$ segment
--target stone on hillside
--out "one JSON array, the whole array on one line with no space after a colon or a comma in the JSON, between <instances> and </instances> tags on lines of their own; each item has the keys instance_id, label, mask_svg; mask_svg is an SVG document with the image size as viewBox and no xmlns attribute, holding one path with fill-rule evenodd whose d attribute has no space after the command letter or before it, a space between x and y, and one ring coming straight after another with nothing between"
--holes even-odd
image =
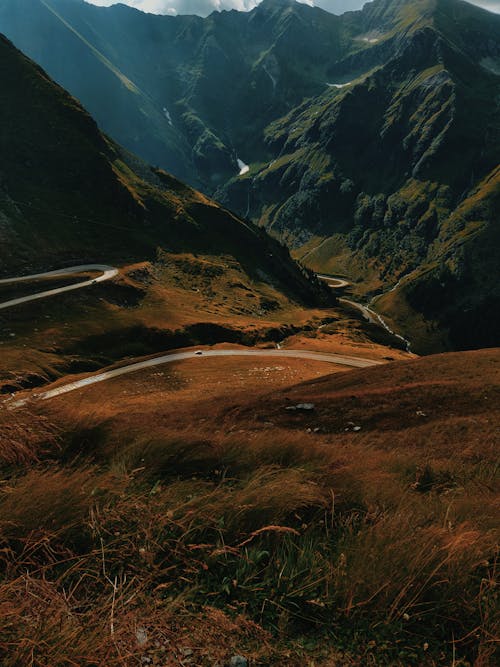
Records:
<instances>
[{"instance_id":1,"label":"stone on hillside","mask_svg":"<svg viewBox=\"0 0 500 667\"><path fill-rule=\"evenodd\" d=\"M246 667L248 666L248 662L246 658L237 654L230 659L229 663L229 667Z\"/></svg>"},{"instance_id":2,"label":"stone on hillside","mask_svg":"<svg viewBox=\"0 0 500 667\"><path fill-rule=\"evenodd\" d=\"M285 409L289 411L312 411L315 409L315 405L311 403L302 403L295 405L286 407Z\"/></svg>"}]
</instances>

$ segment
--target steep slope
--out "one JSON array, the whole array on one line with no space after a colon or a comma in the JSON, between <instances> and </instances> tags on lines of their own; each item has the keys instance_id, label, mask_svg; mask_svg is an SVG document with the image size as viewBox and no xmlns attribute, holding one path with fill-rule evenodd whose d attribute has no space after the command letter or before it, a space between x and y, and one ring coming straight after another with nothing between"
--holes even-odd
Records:
<instances>
[{"instance_id":1,"label":"steep slope","mask_svg":"<svg viewBox=\"0 0 500 667\"><path fill-rule=\"evenodd\" d=\"M414 3L377 1L351 17L375 45L336 63L336 81L351 82L304 104L267 128L265 136L275 158L263 167L257 166L218 195L231 208L244 210L298 250L296 254L316 270L343 273L363 283L359 292L377 294L402 280L401 288L378 300L376 306L394 317L402 330L412 335L418 351L437 349L432 330L439 327L447 333L449 347L487 346L500 340L498 313L499 288L497 256L499 241L500 76L496 72L500 54L500 18L467 4L450 0Z\"/></svg>"},{"instance_id":2,"label":"steep slope","mask_svg":"<svg viewBox=\"0 0 500 667\"><path fill-rule=\"evenodd\" d=\"M115 145L100 133L95 123L78 103L2 37L0 41L0 71L3 82L0 109L1 268L2 275L32 273L31 269L47 270L62 262L143 260L153 258L159 245L173 252L212 252L218 256L231 255L249 276L264 272L283 289L314 300L313 289L287 255L286 251L260 230L242 222L202 196L161 171L153 170Z\"/></svg>"},{"instance_id":3,"label":"steep slope","mask_svg":"<svg viewBox=\"0 0 500 667\"><path fill-rule=\"evenodd\" d=\"M157 164L207 191L238 173L237 156L248 162L258 158L262 149L260 133L269 122L285 113L305 97L319 93L325 86L327 67L346 50L338 16L287 0L267 0L251 12L216 12L205 20L195 16L152 16L122 5L105 8L90 5L81 0L4 0L0 9L0 29L21 49L45 68L54 79L82 101L104 130L123 145L153 164Z\"/></svg>"},{"instance_id":4,"label":"steep slope","mask_svg":"<svg viewBox=\"0 0 500 667\"><path fill-rule=\"evenodd\" d=\"M118 6L108 10L77 0L17 0L13 2L8 1L0 5L0 32L5 34L25 53L41 65L61 85L82 101L101 127L130 150L143 155L149 163L168 166L175 164L177 177L184 178L189 175L187 169L189 148L184 145L182 138L169 123L162 107L133 81L113 56L113 43L107 51L106 31L110 31L118 45L126 50L129 43L126 32L130 17L148 20L146 15L124 6ZM123 20L114 21L110 14L111 10ZM166 152L172 157L166 164L162 157ZM96 16L104 20L94 25Z\"/></svg>"},{"instance_id":5,"label":"steep slope","mask_svg":"<svg viewBox=\"0 0 500 667\"><path fill-rule=\"evenodd\" d=\"M314 331L333 314L322 307L335 301L331 293L292 261L288 251L263 230L242 221L161 170L150 168L102 135L92 119L75 100L6 40L0 37L0 72L3 84L0 107L0 278L26 276L68 266L103 264L118 266L113 281L98 283L95 274L0 285L0 394L44 384L68 374L90 371L128 359L182 347L228 342L249 345L271 345L304 329ZM5 303L72 283L87 282L86 288L4 308Z\"/></svg>"},{"instance_id":6,"label":"steep slope","mask_svg":"<svg viewBox=\"0 0 500 667\"><path fill-rule=\"evenodd\" d=\"M146 15L121 5L103 9L78 0L5 0L0 8L0 26L86 104L102 126L127 147L215 194L225 206L265 226L296 250L297 256L316 271L345 274L355 282L357 294L371 298L397 285L397 290L377 300L377 307L390 317L420 351L487 345L499 340L495 254L498 245L496 175L500 152L500 18L459 0L374 0L359 11L337 16L286 0L266 0L250 13L221 12L207 18ZM432 305L437 284L441 286L438 309ZM474 318L484 323L473 331Z\"/></svg>"}]
</instances>

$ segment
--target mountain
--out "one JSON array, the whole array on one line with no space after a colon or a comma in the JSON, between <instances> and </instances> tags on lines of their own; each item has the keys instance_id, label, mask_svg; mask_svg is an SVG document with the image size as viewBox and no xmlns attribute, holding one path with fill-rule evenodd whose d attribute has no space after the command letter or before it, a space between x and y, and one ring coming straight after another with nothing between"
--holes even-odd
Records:
<instances>
[{"instance_id":1,"label":"mountain","mask_svg":"<svg viewBox=\"0 0 500 667\"><path fill-rule=\"evenodd\" d=\"M126 148L205 191L212 191L239 171L237 159L248 162L257 160L262 150L261 134L265 126L306 98L325 89L326 69L345 49L339 33L339 18L326 12L287 0L267 0L251 12L216 12L205 19L195 16L157 16L145 14L127 6L97 7L80 0L4 0L0 9L0 29L23 51L46 69L52 77L81 101L105 131Z\"/></svg>"},{"instance_id":2,"label":"mountain","mask_svg":"<svg viewBox=\"0 0 500 667\"><path fill-rule=\"evenodd\" d=\"M498 254L500 239L500 18L465 3L446 0L416 3L376 1L349 17L352 29L373 45L339 60L331 70L332 89L303 104L266 128L265 137L273 159L263 165L254 165L244 178L235 179L216 196L234 210L244 210L297 250L297 256L316 270L341 273L360 283L359 293L374 297L395 286L395 290L375 300L376 306L413 340L416 351L496 345L500 339Z\"/></svg>"},{"instance_id":3,"label":"mountain","mask_svg":"<svg viewBox=\"0 0 500 667\"><path fill-rule=\"evenodd\" d=\"M151 168L126 152L102 134L93 120L78 102L56 84L37 66L20 52L5 38L0 37L0 71L3 84L0 96L0 232L2 249L0 268L2 275L29 273L31 269L57 268L58 263L88 261L135 261L154 257L159 246L173 252L203 252L233 256L248 275L264 272L284 289L314 300L314 288L290 259L286 250L261 230L243 222L161 170Z\"/></svg>"},{"instance_id":4,"label":"mountain","mask_svg":"<svg viewBox=\"0 0 500 667\"><path fill-rule=\"evenodd\" d=\"M77 0L4 0L0 8L0 28L85 104L105 131L128 149L211 194L226 207L270 230L311 269L343 274L354 283L353 291L373 304L421 352L495 345L500 339L498 312L498 173L500 149L500 17L460 0L374 0L358 11L337 16L290 0L266 0L250 12L216 12L205 19L195 16L151 16L122 5L102 8Z\"/></svg>"},{"instance_id":5,"label":"mountain","mask_svg":"<svg viewBox=\"0 0 500 667\"><path fill-rule=\"evenodd\" d=\"M157 167L151 167L106 136L79 102L4 38L0 36L0 278L95 261L116 265L100 283L89 266L79 275L0 283L0 664L5 667L30 665L132 667L139 665L322 667L425 667L499 664L498 557L500 350L481 350L423 357L373 342L369 334L380 327L355 319L355 304L324 308L332 291L291 261L288 250L259 227L241 219ZM415 220L426 219L431 199L438 233L433 242L436 262L448 252L455 262L424 274L429 255L374 306L402 315L412 301L415 312L446 307L440 288L450 289L445 273L467 260L475 296L485 295L499 270L495 260L499 170L495 166L495 106L483 106L472 130L470 114L491 90L494 74L477 66L477 57L492 69L490 42L481 43L479 56L471 46L477 25L469 20L470 34L452 32L438 43L444 66L429 74L431 85L419 90L418 57L433 59L433 23L414 24L394 5L347 18L352 35L384 23L392 38L339 56L339 66L366 60L369 48L381 64L359 84L367 111L350 88L300 105L311 135L286 119L269 125L262 151L301 136L311 159L295 157L310 174L308 187L341 173L344 195L364 185L367 225L389 195L393 212L409 217L403 197L411 191L385 153L385 177L366 168L370 158L382 170L376 146L355 142L358 133L370 140L387 98L384 85L397 92L387 133L408 131L407 149L376 136L400 164L414 159ZM362 275L364 245L356 252L349 247L351 219L345 214L343 237L324 236L325 265L344 248L346 272ZM347 129L363 169L344 186L349 153L339 129ZM374 229L391 249L393 228L407 223L389 217ZM39 297L40 283L54 287L50 297L12 304L12 296ZM481 138L489 124L490 145L471 151L470 136ZM237 183L246 186L264 170L254 163ZM457 273L452 307L467 287L463 273ZM375 264L365 283L340 288L366 291L378 276ZM464 188L459 204L441 220L456 188ZM476 171L467 183L453 159ZM405 87L401 82L407 61L417 63ZM298 231L284 226L280 233L295 244ZM315 263L321 254L314 241L308 243ZM315 129L309 104L322 120ZM75 279L71 293L56 289ZM307 242L309 219L300 224ZM220 194L234 195L233 184Z\"/></svg>"}]
</instances>

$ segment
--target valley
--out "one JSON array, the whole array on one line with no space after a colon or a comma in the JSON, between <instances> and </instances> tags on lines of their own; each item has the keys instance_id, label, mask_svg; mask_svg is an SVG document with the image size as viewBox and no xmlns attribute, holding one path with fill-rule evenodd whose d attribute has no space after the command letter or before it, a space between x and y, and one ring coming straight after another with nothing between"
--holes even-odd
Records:
<instances>
[{"instance_id":1,"label":"valley","mask_svg":"<svg viewBox=\"0 0 500 667\"><path fill-rule=\"evenodd\" d=\"M394 287L394 295L376 300L376 311L402 338L412 338L417 354L490 346L499 340L498 301L496 257L499 201L500 81L495 65L500 55L500 17L460 0L420 0L416 3L375 0L359 11L338 16L288 0L266 0L250 12L216 12L208 17L147 15L122 5L102 9L79 0L5 0L0 9L0 29L84 103L104 130L126 148L212 196L225 207L263 227L291 249L308 268L321 273L346 274L361 297L369 299ZM435 308L432 296L440 288L446 308Z\"/></svg>"},{"instance_id":2,"label":"valley","mask_svg":"<svg viewBox=\"0 0 500 667\"><path fill-rule=\"evenodd\" d=\"M119 376L133 372L202 355L206 357L221 356L248 356L289 357L333 363L339 366L366 367L380 362L360 358L303 350L282 349L282 344L277 344L277 350L262 349L254 350L221 349L216 350L174 353L121 367L66 384L61 387L43 392L34 394L30 397L12 400L13 395L3 403L9 409L23 407L31 400L46 400L65 393ZM27 276L0 280L0 286L37 281L58 277L69 276L91 271L101 273L98 277L78 283L39 292L0 303L0 309L23 305L32 301L58 296L67 292L92 286L100 282L111 280L119 274L119 270L113 267L102 265L84 265ZM342 281L337 281L342 286Z\"/></svg>"},{"instance_id":3,"label":"valley","mask_svg":"<svg viewBox=\"0 0 500 667\"><path fill-rule=\"evenodd\" d=\"M290 0L266 0L250 11L222 11L206 16L146 14L121 3L105 8L80 0L2 0L0 7L0 439L0 666L8 667L495 667L499 660L500 342L499 315L500 129L500 17L459 0L373 0L361 10L336 15Z\"/></svg>"},{"instance_id":4,"label":"valley","mask_svg":"<svg viewBox=\"0 0 500 667\"><path fill-rule=\"evenodd\" d=\"M335 308L309 309L292 305L281 298L281 302L271 300L272 292L259 297L252 286L234 282L239 274L205 257L201 270L197 260L189 256L167 257L172 267L144 264L118 269L94 265L74 267L45 274L48 278L90 269L102 271L101 276L68 286L24 296L0 305L16 309L8 315L8 327L4 328L3 359L9 358L11 367L0 369L0 384L4 384L4 392L24 388L23 373L42 384L58 376L52 368L51 359L57 358L60 369L82 366L91 369L98 363L120 361L120 354L151 354L166 348L175 349L182 346L230 343L286 348L298 343L301 347L311 340L311 354L332 353L362 356L364 351L375 359L382 357L387 347L370 339L370 327ZM41 297L54 300L27 309L24 305ZM26 365L25 347L30 347L30 357L38 362ZM67 291L82 290L82 297L66 296ZM393 349L394 358L404 357L403 352ZM262 350L262 354L273 354L281 350ZM110 280L111 284L99 288L99 284ZM170 281L177 283L177 287L169 286ZM16 360L21 366L15 369ZM33 330L34 320L38 327ZM285 355L290 351L282 348ZM35 284L40 289L40 280Z\"/></svg>"}]
</instances>

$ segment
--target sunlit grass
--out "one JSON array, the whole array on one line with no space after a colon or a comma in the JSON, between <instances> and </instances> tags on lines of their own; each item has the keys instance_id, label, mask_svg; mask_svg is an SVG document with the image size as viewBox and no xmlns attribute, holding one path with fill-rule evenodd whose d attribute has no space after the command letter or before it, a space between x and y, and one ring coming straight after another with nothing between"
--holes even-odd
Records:
<instances>
[{"instance_id":1,"label":"sunlit grass","mask_svg":"<svg viewBox=\"0 0 500 667\"><path fill-rule=\"evenodd\" d=\"M280 394L228 414L222 403L207 422L186 422L183 430L172 424L155 394L134 399L141 410L124 409L111 401L86 414L78 400L48 421L31 414L34 459L14 461L0 495L2 580L0 587L3 665L25 664L30 655L51 665L81 664L132 665L146 656L160 664L187 646L197 665L209 665L239 651L254 656L256 664L303 665L306 654L320 665L452 665L494 665L499 627L497 577L499 465L495 445L494 413L483 395L495 396L495 354L444 357L333 376L285 390L292 400L304 395L316 402L315 417L322 433L308 434L300 417L286 415ZM434 391L417 382L432 369L438 376L448 368L437 419L430 419ZM359 434L335 428L338 413L349 422L356 407L345 400L354 393L367 421ZM392 427L370 429L368 420L383 412L387 394L401 396L398 410L391 410ZM27 420L12 413L4 424L23 443L29 433ZM455 419L447 414L465 391L469 412ZM477 373L482 373L483 393L474 392ZM200 415L209 415L202 400L195 402ZM411 426L407 421L417 408L422 415ZM178 400L177 412L189 408Z\"/></svg>"}]
</instances>

